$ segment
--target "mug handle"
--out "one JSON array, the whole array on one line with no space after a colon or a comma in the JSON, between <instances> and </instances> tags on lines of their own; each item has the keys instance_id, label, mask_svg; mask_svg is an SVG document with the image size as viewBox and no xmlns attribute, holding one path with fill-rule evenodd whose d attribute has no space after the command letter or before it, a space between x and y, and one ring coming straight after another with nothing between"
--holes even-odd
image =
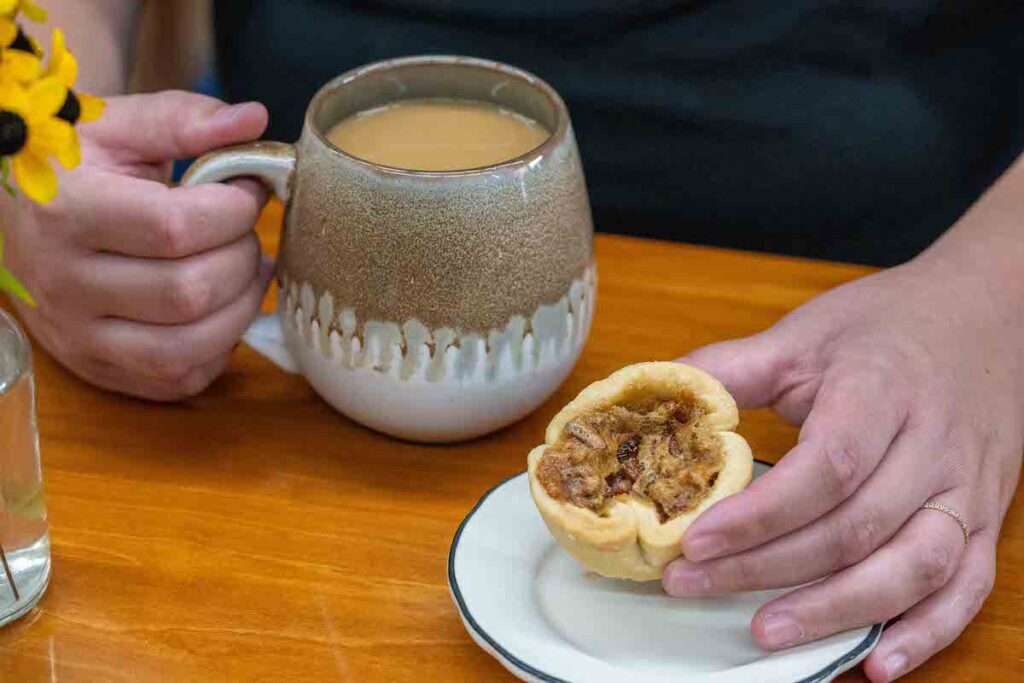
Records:
<instances>
[{"instance_id":1,"label":"mug handle","mask_svg":"<svg viewBox=\"0 0 1024 683\"><path fill-rule=\"evenodd\" d=\"M194 162L182 178L180 186L191 186L203 183L218 182L240 177L254 177L266 184L282 202L287 203L290 196L291 184L296 162L296 153L293 145L277 142L260 141L226 148L206 154ZM277 312L258 315L243 336L243 342L287 372L294 373L299 372L298 364L285 343L282 322Z\"/></svg>"}]
</instances>

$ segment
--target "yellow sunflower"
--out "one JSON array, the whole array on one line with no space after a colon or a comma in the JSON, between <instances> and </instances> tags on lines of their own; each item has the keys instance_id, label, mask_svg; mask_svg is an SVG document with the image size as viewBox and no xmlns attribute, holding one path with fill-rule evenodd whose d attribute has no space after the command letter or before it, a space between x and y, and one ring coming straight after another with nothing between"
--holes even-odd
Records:
<instances>
[{"instance_id":1,"label":"yellow sunflower","mask_svg":"<svg viewBox=\"0 0 1024 683\"><path fill-rule=\"evenodd\" d=\"M22 83L26 83L39 77L41 70L41 55L37 45L10 19L0 16L0 80L14 80Z\"/></svg>"},{"instance_id":2,"label":"yellow sunflower","mask_svg":"<svg viewBox=\"0 0 1024 683\"><path fill-rule=\"evenodd\" d=\"M19 11L31 20L35 22L45 22L47 19L47 11L31 0L0 0L0 14L13 18Z\"/></svg>"},{"instance_id":3,"label":"yellow sunflower","mask_svg":"<svg viewBox=\"0 0 1024 683\"><path fill-rule=\"evenodd\" d=\"M59 79L48 77L26 86L8 80L0 83L0 155L9 158L16 183L29 198L40 203L48 203L57 193L57 178L48 158L53 157L66 168L73 168L80 163L80 150L71 124L54 116L67 98L67 88Z\"/></svg>"},{"instance_id":4,"label":"yellow sunflower","mask_svg":"<svg viewBox=\"0 0 1024 683\"><path fill-rule=\"evenodd\" d=\"M105 104L102 99L85 93L78 93L71 91L77 81L78 67L75 57L67 50L63 32L59 29L54 29L50 60L45 75L58 78L67 88L67 98L61 107L57 116L73 125L98 120L102 114Z\"/></svg>"}]
</instances>

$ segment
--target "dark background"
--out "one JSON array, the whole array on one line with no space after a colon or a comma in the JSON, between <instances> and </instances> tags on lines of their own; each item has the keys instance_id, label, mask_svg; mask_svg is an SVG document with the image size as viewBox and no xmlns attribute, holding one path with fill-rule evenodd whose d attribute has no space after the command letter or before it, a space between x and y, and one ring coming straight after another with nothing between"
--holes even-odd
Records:
<instances>
[{"instance_id":1,"label":"dark background","mask_svg":"<svg viewBox=\"0 0 1024 683\"><path fill-rule=\"evenodd\" d=\"M269 137L291 141L298 136L306 103L321 84L349 68L388 57L426 53L468 54L516 64L551 82L568 103L582 151L598 230L891 266L913 256L943 232L1016 156L1022 147L1024 11L1014 2L920 0L851 2L832 0L764 1L578 0L499 2L492 0L293 0L218 0L215 4L218 61L222 85L231 101L259 99L272 110Z\"/></svg>"}]
</instances>

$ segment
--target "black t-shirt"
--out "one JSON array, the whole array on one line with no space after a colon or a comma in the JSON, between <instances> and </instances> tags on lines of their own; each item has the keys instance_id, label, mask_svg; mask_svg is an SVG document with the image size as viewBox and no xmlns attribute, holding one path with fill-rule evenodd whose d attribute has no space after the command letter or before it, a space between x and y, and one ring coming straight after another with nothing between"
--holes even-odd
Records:
<instances>
[{"instance_id":1,"label":"black t-shirt","mask_svg":"<svg viewBox=\"0 0 1024 683\"><path fill-rule=\"evenodd\" d=\"M217 0L216 17L219 64L229 99L263 101L271 111L270 138L296 139L307 101L320 85L347 69L379 59L415 54L464 54L504 61L532 71L551 83L567 101L582 152L598 230L885 265L909 259L941 234L1021 151L1024 129L1024 2L973 0L707 0Z\"/></svg>"}]
</instances>

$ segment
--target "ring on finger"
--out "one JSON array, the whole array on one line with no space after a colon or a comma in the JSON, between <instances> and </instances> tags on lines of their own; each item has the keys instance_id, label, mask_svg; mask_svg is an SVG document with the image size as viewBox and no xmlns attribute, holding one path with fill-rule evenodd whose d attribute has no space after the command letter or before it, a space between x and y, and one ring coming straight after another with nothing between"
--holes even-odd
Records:
<instances>
[{"instance_id":1,"label":"ring on finger","mask_svg":"<svg viewBox=\"0 0 1024 683\"><path fill-rule=\"evenodd\" d=\"M960 527L963 534L965 545L969 543L970 531L968 526L963 516L953 508L949 506L939 502L934 499L930 499L923 504L921 509L932 509L943 513L955 520Z\"/></svg>"}]
</instances>

